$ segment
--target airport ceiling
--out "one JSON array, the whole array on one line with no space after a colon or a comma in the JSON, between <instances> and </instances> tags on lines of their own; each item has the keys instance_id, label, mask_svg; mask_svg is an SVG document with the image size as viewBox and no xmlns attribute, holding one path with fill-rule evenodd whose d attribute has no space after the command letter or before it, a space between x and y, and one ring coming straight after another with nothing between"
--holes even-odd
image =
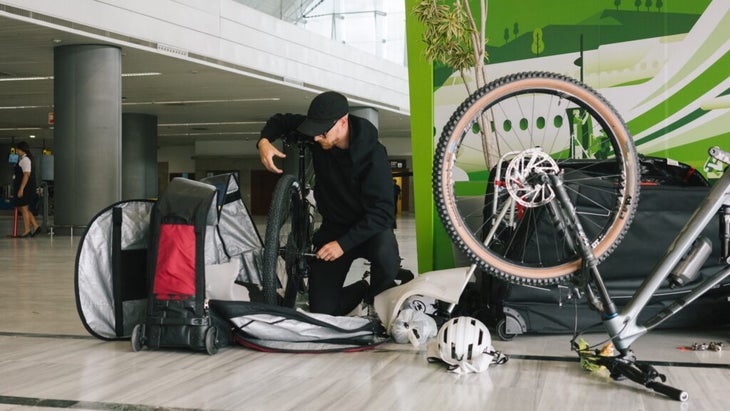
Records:
<instances>
[{"instance_id":1,"label":"airport ceiling","mask_svg":"<svg viewBox=\"0 0 730 411\"><path fill-rule=\"evenodd\" d=\"M278 112L305 113L313 93L285 85L243 75L199 63L128 47L122 47L122 75L137 73L162 73L154 76L124 77L122 82L123 112L156 115L158 120L158 147L190 145L197 140L244 140L255 141L266 119L272 114ZM53 127L48 118L53 112L53 79L7 81L12 78L53 77L53 63L54 47L64 45L99 43L96 39L79 34L46 27L0 16L0 143L8 143L20 139L28 141L32 147L52 147ZM379 109L379 124L381 137L410 138L409 116Z\"/></svg>"}]
</instances>

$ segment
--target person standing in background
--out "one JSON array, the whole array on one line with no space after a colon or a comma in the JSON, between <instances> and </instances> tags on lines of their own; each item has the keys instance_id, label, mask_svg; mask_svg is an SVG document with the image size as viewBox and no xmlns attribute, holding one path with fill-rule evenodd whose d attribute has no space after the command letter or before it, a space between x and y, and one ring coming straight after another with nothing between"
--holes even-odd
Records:
<instances>
[{"instance_id":1,"label":"person standing in background","mask_svg":"<svg viewBox=\"0 0 730 411\"><path fill-rule=\"evenodd\" d=\"M394 178L393 180L393 185L394 207L394 222L393 227L397 229L398 204L398 201L400 197L401 193L401 188L400 186Z\"/></svg>"},{"instance_id":2,"label":"person standing in background","mask_svg":"<svg viewBox=\"0 0 730 411\"><path fill-rule=\"evenodd\" d=\"M38 234L41 229L29 207L34 204L36 197L35 177L32 171L32 156L28 144L22 140L16 147L16 151L19 156L19 160L15 167L13 179L14 204L18 209L22 217L23 221L24 232L18 237L32 237Z\"/></svg>"}]
</instances>

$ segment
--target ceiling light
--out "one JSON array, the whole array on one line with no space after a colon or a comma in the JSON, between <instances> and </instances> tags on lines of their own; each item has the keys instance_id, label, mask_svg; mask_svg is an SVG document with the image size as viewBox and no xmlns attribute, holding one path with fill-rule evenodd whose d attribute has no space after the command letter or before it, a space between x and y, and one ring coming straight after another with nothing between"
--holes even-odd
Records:
<instances>
[{"instance_id":1,"label":"ceiling light","mask_svg":"<svg viewBox=\"0 0 730 411\"><path fill-rule=\"evenodd\" d=\"M28 138L34 139L36 136L32 134L28 136L30 137Z\"/></svg>"},{"instance_id":2,"label":"ceiling light","mask_svg":"<svg viewBox=\"0 0 730 411\"><path fill-rule=\"evenodd\" d=\"M249 125L264 124L264 121L242 121L238 122L212 122L190 123L168 123L158 124L158 127L176 127L199 126L226 125Z\"/></svg>"},{"instance_id":3,"label":"ceiling light","mask_svg":"<svg viewBox=\"0 0 730 411\"><path fill-rule=\"evenodd\" d=\"M158 134L158 137L186 136L221 136L225 135L232 136L249 134L250 135L258 135L261 133L257 131L253 132L207 132L185 133L166 133Z\"/></svg>"},{"instance_id":4,"label":"ceiling light","mask_svg":"<svg viewBox=\"0 0 730 411\"><path fill-rule=\"evenodd\" d=\"M18 77L0 78L0 81L26 81L47 80L52 80L54 76L36 76L32 77Z\"/></svg>"},{"instance_id":5,"label":"ceiling light","mask_svg":"<svg viewBox=\"0 0 730 411\"><path fill-rule=\"evenodd\" d=\"M279 101L281 98L252 98L250 99L233 99L211 100L198 100L176 101L163 101L141 102L124 102L123 105L168 105L179 104L177 105L186 104L196 104L219 103L244 102L273 101Z\"/></svg>"},{"instance_id":6,"label":"ceiling light","mask_svg":"<svg viewBox=\"0 0 730 411\"><path fill-rule=\"evenodd\" d=\"M0 78L0 81L28 81L49 80L53 80L55 76L31 76L27 77L8 77ZM136 77L157 76L162 74L158 72L142 72L140 73L122 73L121 77Z\"/></svg>"},{"instance_id":7,"label":"ceiling light","mask_svg":"<svg viewBox=\"0 0 730 411\"><path fill-rule=\"evenodd\" d=\"M0 110L6 110L21 109L25 109L46 108L50 108L53 106L47 105L33 105L29 106L0 106Z\"/></svg>"},{"instance_id":8,"label":"ceiling light","mask_svg":"<svg viewBox=\"0 0 730 411\"><path fill-rule=\"evenodd\" d=\"M122 77L138 77L153 76L157 76L162 74L158 72L142 72L140 73L122 73Z\"/></svg>"}]
</instances>

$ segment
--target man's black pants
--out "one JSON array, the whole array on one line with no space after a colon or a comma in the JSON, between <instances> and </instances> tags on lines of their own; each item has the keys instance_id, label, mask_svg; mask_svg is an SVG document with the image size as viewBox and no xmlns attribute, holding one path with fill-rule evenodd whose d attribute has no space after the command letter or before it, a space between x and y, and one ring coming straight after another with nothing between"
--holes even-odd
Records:
<instances>
[{"instance_id":1,"label":"man's black pants","mask_svg":"<svg viewBox=\"0 0 730 411\"><path fill-rule=\"evenodd\" d=\"M363 300L371 304L374 296L394 285L394 281L400 267L400 259L397 240L392 230L385 230L362 244L347 252L339 258L330 262L314 259L310 262L309 285L309 307L311 312L335 315L345 315L352 311ZM362 280L343 287L348 272L353 261L358 258L364 258L370 262L370 284ZM332 233L325 229L320 229L314 236L313 241L316 247L320 247L327 243L336 239Z\"/></svg>"}]
</instances>

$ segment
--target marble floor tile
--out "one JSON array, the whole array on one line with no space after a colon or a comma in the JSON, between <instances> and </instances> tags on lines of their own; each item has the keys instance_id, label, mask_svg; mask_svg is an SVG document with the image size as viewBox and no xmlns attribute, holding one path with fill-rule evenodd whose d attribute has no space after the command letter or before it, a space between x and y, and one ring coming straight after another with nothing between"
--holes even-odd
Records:
<instances>
[{"instance_id":1,"label":"marble floor tile","mask_svg":"<svg viewBox=\"0 0 730 411\"><path fill-rule=\"evenodd\" d=\"M91 336L81 323L75 303L74 276L75 259L80 237L52 237L45 234L29 239L0 238L0 410L56 410L60 408L83 410L418 410L725 410L730 402L730 357L727 352L685 351L678 348L699 341L721 341L728 345L730 330L660 330L638 339L633 348L641 360L654 362L670 383L690 393L688 403L679 403L631 382L611 380L605 372L589 373L583 370L569 347L570 335L521 335L509 342L494 340L495 348L511 356L506 365L494 366L480 374L458 375L427 361L425 349L388 342L369 351L354 353L308 354L263 353L236 346L226 347L214 356L182 350L167 350L132 352L129 341L102 341ZM397 230L404 266L416 272L415 223L412 214L401 217ZM0 230L8 234L12 224L8 217L0 217ZM364 264L351 270L354 279L367 268ZM586 337L597 343L605 336L592 333Z\"/></svg>"}]
</instances>

